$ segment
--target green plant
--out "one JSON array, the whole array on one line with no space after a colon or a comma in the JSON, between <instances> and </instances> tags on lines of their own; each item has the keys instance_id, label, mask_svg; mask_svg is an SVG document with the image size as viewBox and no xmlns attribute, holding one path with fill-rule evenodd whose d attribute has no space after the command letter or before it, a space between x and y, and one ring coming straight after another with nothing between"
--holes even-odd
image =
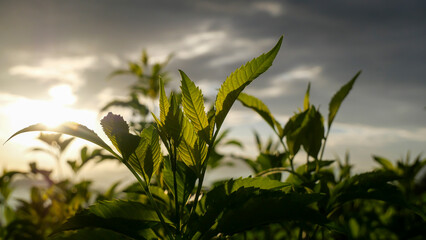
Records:
<instances>
[{"instance_id":1,"label":"green plant","mask_svg":"<svg viewBox=\"0 0 426 240\"><path fill-rule=\"evenodd\" d=\"M401 177L385 169L351 176L348 163L340 164L340 178L336 177L330 166L335 161L322 159L330 128L342 102L348 94L360 73L338 91L330 101L327 128L325 132L322 114L309 100L310 85L305 95L304 108L293 116L284 126L277 122L267 106L255 97L242 93L245 87L271 66L278 52L282 42L282 37L273 49L247 63L227 77L219 90L213 109L205 112L203 93L185 73L181 70L181 98L174 94L166 95L163 81L159 80L159 94L160 116L152 115L156 123L144 127L138 136L130 133L129 126L121 116L110 113L100 121L104 131L116 149L110 147L91 130L77 123L66 123L54 129L38 124L27 127L13 134L11 138L24 132L49 130L85 139L100 146L121 161L137 179L139 185L133 185L126 189L129 199L100 201L77 213L53 233L51 239L207 239L216 238L255 239L262 236L267 239L279 237L295 239L338 238L358 238L375 236L383 230L392 237L397 236L381 218L383 211L375 214L372 223L363 222L363 215L379 209L384 209L389 205L407 210L407 214L414 219L424 221L425 217L424 210L407 199L399 188L392 183ZM214 153L216 144L220 137L219 133L229 111L237 99L261 115L265 122L270 125L278 137L282 150L271 145L255 160L246 161L257 172L257 177L231 179L217 184L210 190L203 189L203 182L209 161ZM302 147L307 153L306 164L295 166L293 160ZM288 174L284 182L280 177L270 177L284 172ZM360 216L351 216L346 213L354 210L358 211ZM160 140L168 154L163 156ZM366 230L359 234L354 230L362 228Z\"/></svg>"}]
</instances>

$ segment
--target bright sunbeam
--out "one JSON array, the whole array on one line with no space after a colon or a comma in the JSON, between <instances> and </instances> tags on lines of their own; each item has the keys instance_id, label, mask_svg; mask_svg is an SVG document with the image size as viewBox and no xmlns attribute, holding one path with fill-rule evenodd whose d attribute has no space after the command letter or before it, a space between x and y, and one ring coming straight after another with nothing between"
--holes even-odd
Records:
<instances>
[{"instance_id":1,"label":"bright sunbeam","mask_svg":"<svg viewBox=\"0 0 426 240\"><path fill-rule=\"evenodd\" d=\"M87 110L82 110L73 108L69 105L77 100L75 95L73 95L71 87L67 85L60 85L52 87L49 91L49 95L51 96L51 100L38 100L22 97L10 95L3 100L4 104L0 110L0 115L3 119L3 124L9 128L16 131L34 124L41 123L52 128L69 121L76 122L91 127L96 126L97 113L95 111Z\"/></svg>"},{"instance_id":2,"label":"bright sunbeam","mask_svg":"<svg viewBox=\"0 0 426 240\"><path fill-rule=\"evenodd\" d=\"M52 98L53 103L63 105L71 105L75 103L77 99L75 95L73 94L72 89L70 85L58 85L49 89L49 94Z\"/></svg>"}]
</instances>

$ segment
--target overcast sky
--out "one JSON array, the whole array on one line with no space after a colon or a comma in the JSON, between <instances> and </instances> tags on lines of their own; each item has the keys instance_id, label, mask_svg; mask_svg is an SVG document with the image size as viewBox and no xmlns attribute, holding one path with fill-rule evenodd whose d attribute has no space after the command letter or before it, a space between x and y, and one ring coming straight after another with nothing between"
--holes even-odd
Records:
<instances>
[{"instance_id":1,"label":"overcast sky","mask_svg":"<svg viewBox=\"0 0 426 240\"><path fill-rule=\"evenodd\" d=\"M227 76L236 68L273 47L280 36L285 35L282 47L271 69L248 87L247 92L263 100L283 124L303 103L303 97L307 84L311 82L311 102L318 106L326 117L330 97L359 70L363 71L338 115L330 140L326 156L343 156L346 150L350 152L352 161L358 169L366 170L374 166L370 155L377 154L393 159L401 158L409 149L415 156L426 149L426 3L422 1L313 1L224 1L178 1L174 0L140 1L133 0L111 1L14 1L0 0L0 136L3 141L17 130L44 119L52 113L84 123L100 134L98 109L113 97L124 96L133 79L123 77L108 81L106 77L112 70L125 66L127 60L137 60L142 49L146 49L155 60L163 60L170 52L176 54L167 69L176 81L170 88L178 86L178 69L184 70L193 81L200 85L205 95L214 98L216 90ZM263 133L265 139L271 134L267 126L254 114L237 103L225 125L232 128L232 136L252 145L252 129L256 128ZM36 134L17 138L0 149L0 168L25 168L31 158L25 150ZM55 88L64 89L65 98L55 97ZM256 153L247 146L246 153ZM241 126L242 121L248 125Z\"/></svg>"}]
</instances>

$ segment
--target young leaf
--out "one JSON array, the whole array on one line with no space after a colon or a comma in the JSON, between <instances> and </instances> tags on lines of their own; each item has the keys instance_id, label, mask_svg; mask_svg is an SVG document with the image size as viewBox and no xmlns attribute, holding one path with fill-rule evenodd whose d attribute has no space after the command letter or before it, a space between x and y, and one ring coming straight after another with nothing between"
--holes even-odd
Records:
<instances>
[{"instance_id":1,"label":"young leaf","mask_svg":"<svg viewBox=\"0 0 426 240\"><path fill-rule=\"evenodd\" d=\"M255 97L244 93L243 92L238 96L238 100L245 106L255 111L270 125L273 130L277 129L279 135L281 136L283 129L282 129L280 124L277 122L267 106L262 101Z\"/></svg>"},{"instance_id":2,"label":"young leaf","mask_svg":"<svg viewBox=\"0 0 426 240\"><path fill-rule=\"evenodd\" d=\"M319 111L316 110L314 106L311 106L306 117L309 119L305 126L304 137L302 144L304 148L309 155L315 159L317 159L317 156L320 150L322 145L322 141L324 137L324 131L323 118Z\"/></svg>"},{"instance_id":3,"label":"young leaf","mask_svg":"<svg viewBox=\"0 0 426 240\"><path fill-rule=\"evenodd\" d=\"M203 96L201 91L189 78L184 72L180 70L180 72L182 79L181 83L182 97L182 101L183 109L185 114L189 119L193 125L195 129L204 140L208 142L210 141L209 132L209 123L205 112L204 101Z\"/></svg>"},{"instance_id":4,"label":"young leaf","mask_svg":"<svg viewBox=\"0 0 426 240\"><path fill-rule=\"evenodd\" d=\"M182 133L182 140L178 146L178 159L184 162L188 166L195 166L198 172L199 168L205 160L207 154L207 150L206 143L200 138L198 138L191 124L185 116L183 116L182 121L182 126L183 130Z\"/></svg>"},{"instance_id":5,"label":"young leaf","mask_svg":"<svg viewBox=\"0 0 426 240\"><path fill-rule=\"evenodd\" d=\"M140 140L140 137L134 135L129 133L129 127L122 117L119 115L112 114L111 112L101 120L101 124L105 133L112 143L116 148L122 155L124 160L127 161L134 152L139 144Z\"/></svg>"},{"instance_id":6,"label":"young leaf","mask_svg":"<svg viewBox=\"0 0 426 240\"><path fill-rule=\"evenodd\" d=\"M229 76L227 78L220 88L216 100L215 105L216 109L215 118L217 129L221 129L220 128L225 118L238 96L243 90L246 86L250 84L253 80L268 69L272 64L279 50L282 43L282 36L272 50L252 60L245 65L241 67L234 72Z\"/></svg>"},{"instance_id":7,"label":"young leaf","mask_svg":"<svg viewBox=\"0 0 426 240\"><path fill-rule=\"evenodd\" d=\"M169 110L170 104L168 100L165 92L164 83L162 79L160 79L160 101L159 99L160 107L160 122L163 123L164 123Z\"/></svg>"},{"instance_id":8,"label":"young leaf","mask_svg":"<svg viewBox=\"0 0 426 240\"><path fill-rule=\"evenodd\" d=\"M169 109L165 118L163 125L166 132L168 138L171 138L174 142L175 145L179 145L181 138L183 129L182 128L183 115L176 98L176 95L172 93L170 97L170 104Z\"/></svg>"},{"instance_id":9,"label":"young leaf","mask_svg":"<svg viewBox=\"0 0 426 240\"><path fill-rule=\"evenodd\" d=\"M131 157L131 164L138 167L137 168L145 174L142 175L147 177L146 182L149 183L152 176L158 169L160 166L162 159L161 149L159 143L159 136L157 131L152 125L149 127L144 129L141 134L141 140L135 152L137 157Z\"/></svg>"},{"instance_id":10,"label":"young leaf","mask_svg":"<svg viewBox=\"0 0 426 240\"><path fill-rule=\"evenodd\" d=\"M361 71L359 71L348 83L341 87L341 88L332 98L329 104L328 126L329 129L339 109L341 104L346 97L349 93L352 88L353 85L356 80L361 73Z\"/></svg>"},{"instance_id":11,"label":"young leaf","mask_svg":"<svg viewBox=\"0 0 426 240\"><path fill-rule=\"evenodd\" d=\"M164 125L164 130L166 131L166 135L174 141L174 145L177 146L178 154L178 160L182 161L188 166L194 166L199 169L206 156L207 150L205 141L198 137L195 131L193 125L189 121L187 117L182 112L178 105L177 100L173 93L171 96L171 103L168 114L167 114Z\"/></svg>"},{"instance_id":12,"label":"young leaf","mask_svg":"<svg viewBox=\"0 0 426 240\"><path fill-rule=\"evenodd\" d=\"M381 165L384 169L389 170L393 170L395 169L393 165L389 160L379 156L373 156L373 159Z\"/></svg>"},{"instance_id":13,"label":"young leaf","mask_svg":"<svg viewBox=\"0 0 426 240\"><path fill-rule=\"evenodd\" d=\"M304 110L307 110L309 108L310 104L310 99L309 101L310 95L310 84L309 82L308 87L305 95L304 102Z\"/></svg>"},{"instance_id":14,"label":"young leaf","mask_svg":"<svg viewBox=\"0 0 426 240\"><path fill-rule=\"evenodd\" d=\"M87 140L103 148L111 153L118 158L122 159L92 130L88 129L86 126L76 123L72 122L68 122L62 124L59 126L52 128L40 123L38 124L32 125L26 128L22 129L11 136L6 142L17 135L27 132L38 131L49 131L59 133L66 134Z\"/></svg>"},{"instance_id":15,"label":"young leaf","mask_svg":"<svg viewBox=\"0 0 426 240\"><path fill-rule=\"evenodd\" d=\"M286 124L283 131L283 136L286 136L286 140L289 151L292 156L295 156L299 150L301 145L303 141L304 133L305 128L303 127L307 118L306 117L307 114L309 110L305 110L304 112L298 113L297 113L289 119L289 120Z\"/></svg>"}]
</instances>

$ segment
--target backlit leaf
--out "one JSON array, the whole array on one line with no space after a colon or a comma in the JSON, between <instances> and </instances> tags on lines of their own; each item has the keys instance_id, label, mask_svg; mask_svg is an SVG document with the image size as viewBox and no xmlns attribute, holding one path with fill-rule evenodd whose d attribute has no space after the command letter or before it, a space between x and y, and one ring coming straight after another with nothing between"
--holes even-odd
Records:
<instances>
[{"instance_id":1,"label":"backlit leaf","mask_svg":"<svg viewBox=\"0 0 426 240\"><path fill-rule=\"evenodd\" d=\"M165 92L164 83L162 79L160 79L160 97L159 101L160 107L160 119L161 123L164 123L169 110L170 104Z\"/></svg>"},{"instance_id":2,"label":"backlit leaf","mask_svg":"<svg viewBox=\"0 0 426 240\"><path fill-rule=\"evenodd\" d=\"M119 155L118 155L97 135L94 131L89 129L85 126L77 123L72 122L68 122L60 125L56 127L49 127L41 123L29 126L29 127L22 129L11 136L6 142L17 135L27 132L38 131L49 131L59 133L66 134L87 140L103 148L112 153L112 154L120 159Z\"/></svg>"},{"instance_id":3,"label":"backlit leaf","mask_svg":"<svg viewBox=\"0 0 426 240\"><path fill-rule=\"evenodd\" d=\"M381 165L384 169L389 170L393 170L394 168L393 164L388 160L382 157L378 156L373 156L373 159Z\"/></svg>"},{"instance_id":4,"label":"backlit leaf","mask_svg":"<svg viewBox=\"0 0 426 240\"><path fill-rule=\"evenodd\" d=\"M305 95L304 102L304 110L307 110L309 108L310 104L310 84L309 82L308 87Z\"/></svg>"},{"instance_id":5,"label":"backlit leaf","mask_svg":"<svg viewBox=\"0 0 426 240\"><path fill-rule=\"evenodd\" d=\"M140 202L135 201L121 200L109 200L107 201L100 201L89 207L89 212L99 217L108 219L115 218L120 218L132 220L146 221L157 222L161 222L155 210L149 206ZM173 223L164 216L166 223L172 224Z\"/></svg>"},{"instance_id":6,"label":"backlit leaf","mask_svg":"<svg viewBox=\"0 0 426 240\"><path fill-rule=\"evenodd\" d=\"M130 158L130 163L137 169L139 173L142 171L147 178L146 181L149 182L153 174L157 171L160 166L162 160L162 156L159 141L159 136L157 131L152 125L149 127L144 129L141 134L141 140L135 152L136 154Z\"/></svg>"},{"instance_id":7,"label":"backlit leaf","mask_svg":"<svg viewBox=\"0 0 426 240\"><path fill-rule=\"evenodd\" d=\"M204 101L203 96L201 91L189 78L182 70L180 72L182 79L181 83L182 97L182 104L185 115L187 116L200 136L204 138L205 141L210 141L209 130L209 125L206 113L205 112Z\"/></svg>"},{"instance_id":8,"label":"backlit leaf","mask_svg":"<svg viewBox=\"0 0 426 240\"><path fill-rule=\"evenodd\" d=\"M270 125L272 129L277 130L280 135L281 135L283 130L280 125L275 119L266 104L265 105L262 101L255 97L244 93L240 93L239 97L238 95L238 100L245 106L255 111Z\"/></svg>"},{"instance_id":9,"label":"backlit leaf","mask_svg":"<svg viewBox=\"0 0 426 240\"><path fill-rule=\"evenodd\" d=\"M101 120L101 124L103 129L105 133L112 143L116 148L122 155L124 160L127 161L129 157L133 154L139 144L140 137L134 135L129 133L129 127L122 117L123 116L112 114L111 112Z\"/></svg>"},{"instance_id":10,"label":"backlit leaf","mask_svg":"<svg viewBox=\"0 0 426 240\"><path fill-rule=\"evenodd\" d=\"M349 93L352 88L353 85L356 80L361 73L361 71L359 71L348 83L341 87L339 91L333 96L329 104L328 126L329 129L339 109L341 104L346 97Z\"/></svg>"},{"instance_id":11,"label":"backlit leaf","mask_svg":"<svg viewBox=\"0 0 426 240\"><path fill-rule=\"evenodd\" d=\"M282 41L282 36L278 42L273 49L266 53L254 59L242 66L231 74L224 82L220 88L216 100L215 105L216 109L215 118L217 129L221 129L220 128L226 116L231 108L233 104L245 87L251 83L257 77L268 69L272 64L280 48Z\"/></svg>"}]
</instances>

